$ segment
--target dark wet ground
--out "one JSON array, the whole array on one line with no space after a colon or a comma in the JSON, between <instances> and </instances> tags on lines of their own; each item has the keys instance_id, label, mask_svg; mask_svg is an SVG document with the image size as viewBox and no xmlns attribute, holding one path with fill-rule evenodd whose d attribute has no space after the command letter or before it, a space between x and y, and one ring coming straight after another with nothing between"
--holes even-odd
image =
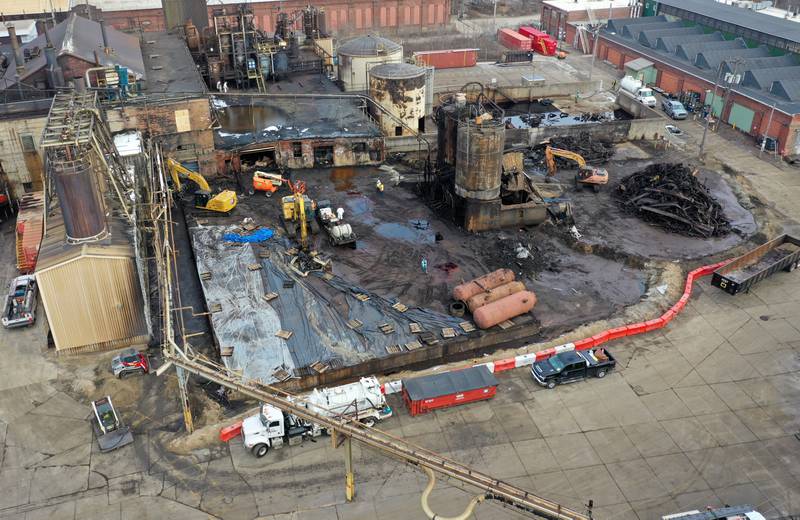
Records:
<instances>
[{"instance_id":1,"label":"dark wet ground","mask_svg":"<svg viewBox=\"0 0 800 520\"><path fill-rule=\"evenodd\" d=\"M397 298L407 305L424 307L443 312L447 311L453 286L499 268L512 268L540 300L532 315L544 326L558 329L609 316L623 307L637 302L645 291L646 273L612 260L576 252L564 244L552 225L528 230L510 230L478 234L468 234L435 214L407 187L392 185L387 174L374 168L341 168L294 171L292 177L307 182L309 195L316 200L330 200L333 208L344 208L344 220L351 224L358 235L357 249L332 248L324 235L313 237L313 245L318 251L332 256L334 274L387 298ZM281 229L278 223L280 196L287 194L279 191L271 199L259 194L250 197L240 196L239 206L230 219L254 218L256 223ZM519 242L532 252L531 258L517 260L514 250ZM380 177L386 186L384 194L377 194L375 182ZM428 262L428 273L424 273L420 264L423 258Z\"/></svg>"},{"instance_id":2,"label":"dark wet ground","mask_svg":"<svg viewBox=\"0 0 800 520\"><path fill-rule=\"evenodd\" d=\"M751 212L742 206L728 180L728 176L707 170L700 170L698 177L709 189L722 206L725 215L731 223L733 232L726 236L708 239L687 237L650 225L634 216L622 213L611 194L620 180L654 162L679 161L674 155L663 155L653 159L640 160L612 161L602 166L608 170L610 179L609 185L603 188L599 194L589 189L577 191L570 187L564 195L572 201L576 224L584 242L607 247L622 255L631 255L645 259L683 260L700 258L723 252L740 244L756 233L758 226ZM561 169L556 176L567 186L573 186L574 170Z\"/></svg>"}]
</instances>

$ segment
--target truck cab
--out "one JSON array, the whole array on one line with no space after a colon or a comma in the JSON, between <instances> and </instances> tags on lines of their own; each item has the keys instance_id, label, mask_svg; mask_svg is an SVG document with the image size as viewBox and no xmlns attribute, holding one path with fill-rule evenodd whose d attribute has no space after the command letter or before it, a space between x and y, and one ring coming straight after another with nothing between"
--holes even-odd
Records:
<instances>
[{"instance_id":1,"label":"truck cab","mask_svg":"<svg viewBox=\"0 0 800 520\"><path fill-rule=\"evenodd\" d=\"M560 353L543 360L534 362L531 368L531 374L535 381L542 386L552 389L557 385L581 381L589 377L603 378L617 363L604 347L585 351L569 351Z\"/></svg>"},{"instance_id":2,"label":"truck cab","mask_svg":"<svg viewBox=\"0 0 800 520\"><path fill-rule=\"evenodd\" d=\"M255 456L260 458L267 454L270 448L278 449L283 446L285 441L290 445L300 444L305 436L319 436L321 431L309 423L268 404L263 404L258 414L246 418L242 423L242 431L245 447L250 450Z\"/></svg>"}]
</instances>

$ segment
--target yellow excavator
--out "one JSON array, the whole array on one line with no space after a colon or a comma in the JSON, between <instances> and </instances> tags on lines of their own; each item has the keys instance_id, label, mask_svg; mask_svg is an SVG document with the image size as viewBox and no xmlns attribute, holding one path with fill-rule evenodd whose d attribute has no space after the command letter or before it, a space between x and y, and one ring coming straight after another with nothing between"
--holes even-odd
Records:
<instances>
[{"instance_id":1,"label":"yellow excavator","mask_svg":"<svg viewBox=\"0 0 800 520\"><path fill-rule=\"evenodd\" d=\"M607 170L600 168L587 165L585 160L581 155L571 151L552 147L547 145L545 149L545 157L548 170L548 177L554 177L556 173L557 169L555 157L560 157L571 160L576 162L578 166L578 172L575 176L575 185L576 189L580 189L584 185L591 185L595 192L600 192L601 186L608 183L609 178Z\"/></svg>"},{"instance_id":2,"label":"yellow excavator","mask_svg":"<svg viewBox=\"0 0 800 520\"><path fill-rule=\"evenodd\" d=\"M300 246L296 253L289 262L289 267L301 276L305 277L312 271L330 268L330 261L320 257L317 251L309 251L309 234L319 232L319 226L314 218L316 204L306 193L306 184L302 181L293 182L287 179L285 181L293 195L282 197L282 219L287 232L294 234Z\"/></svg>"},{"instance_id":3,"label":"yellow excavator","mask_svg":"<svg viewBox=\"0 0 800 520\"><path fill-rule=\"evenodd\" d=\"M228 213L232 211L236 206L238 201L236 193L231 190L225 190L213 196L209 185L205 178L200 174L188 169L172 158L167 158L166 164L172 178L175 191L180 193L182 188L181 179L194 182L200 188L195 193L195 207L215 212Z\"/></svg>"}]
</instances>

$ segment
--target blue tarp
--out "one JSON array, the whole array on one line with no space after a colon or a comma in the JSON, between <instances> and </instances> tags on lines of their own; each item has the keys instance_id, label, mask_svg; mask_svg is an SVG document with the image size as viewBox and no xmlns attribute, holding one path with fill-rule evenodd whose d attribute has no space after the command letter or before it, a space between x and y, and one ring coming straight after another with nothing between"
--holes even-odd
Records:
<instances>
[{"instance_id":1,"label":"blue tarp","mask_svg":"<svg viewBox=\"0 0 800 520\"><path fill-rule=\"evenodd\" d=\"M223 234L223 240L228 242L243 243L256 243L263 242L271 238L275 234L272 230L265 228L261 228L248 235L243 235L235 233L227 233Z\"/></svg>"}]
</instances>

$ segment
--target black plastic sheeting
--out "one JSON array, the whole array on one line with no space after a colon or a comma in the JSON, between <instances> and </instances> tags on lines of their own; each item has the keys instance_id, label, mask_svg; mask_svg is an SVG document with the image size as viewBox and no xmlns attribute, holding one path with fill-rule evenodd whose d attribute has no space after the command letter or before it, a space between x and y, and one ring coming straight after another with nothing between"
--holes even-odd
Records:
<instances>
[{"instance_id":1,"label":"black plastic sheeting","mask_svg":"<svg viewBox=\"0 0 800 520\"><path fill-rule=\"evenodd\" d=\"M403 380L402 385L411 400L415 401L434 398L498 385L498 381L485 365L455 371Z\"/></svg>"}]
</instances>

